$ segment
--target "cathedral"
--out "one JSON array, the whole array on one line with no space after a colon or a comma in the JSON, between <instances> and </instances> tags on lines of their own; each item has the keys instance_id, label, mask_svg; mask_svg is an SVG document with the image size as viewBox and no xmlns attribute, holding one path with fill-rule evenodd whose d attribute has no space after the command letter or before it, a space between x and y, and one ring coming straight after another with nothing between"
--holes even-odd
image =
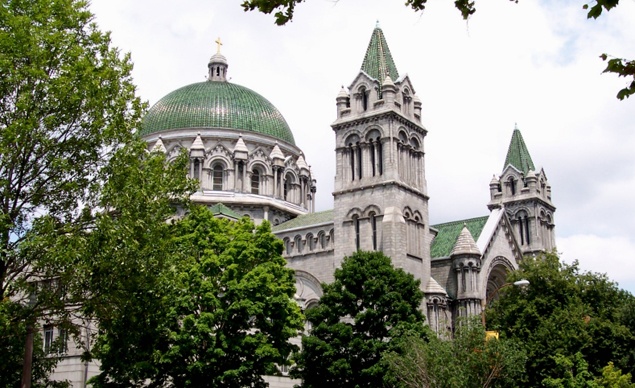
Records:
<instances>
[{"instance_id":1,"label":"cathedral","mask_svg":"<svg viewBox=\"0 0 635 388\"><path fill-rule=\"evenodd\" d=\"M336 162L333 210L315 212L317 181L282 114L264 97L248 88L228 81L229 62L219 51L209 59L207 80L185 86L168 94L151 107L146 116L140 134L151 150L161 151L173 159L185 149L190 157L189 174L201 184L191 200L209 207L216 216L236 220L247 215L257 223L268 220L274 232L284 243L284 256L296 275L296 300L305 311L318 304L322 293L321 284L331 282L344 257L358 250L380 250L391 258L394 265L410 273L420 280L425 296L422 307L431 328L441 335L451 331L457 317L478 314L506 283L506 274L517 268L522 258L555 249L554 214L550 185L543 169L535 167L520 131L514 128L501 174L495 174L489 184L489 215L434 225L429 224L424 144L427 131L422 122L422 104L408 75L400 75L381 28L377 26L373 31L360 69L348 87L343 87L335 98L336 114L331 126L336 140L334 154ZM56 374L79 385L98 372L98 365L79 362L79 354L70 354L58 366ZM274 387L292 386L294 381L268 376L267 381Z\"/></svg>"},{"instance_id":2,"label":"cathedral","mask_svg":"<svg viewBox=\"0 0 635 388\"><path fill-rule=\"evenodd\" d=\"M273 225L273 231L285 244L284 257L296 273L297 301L306 310L317 304L322 293L320 283L332 281L334 272L344 257L358 250L380 250L392 259L394 265L414 275L420 282L425 295L423 308L429 325L439 333L451 329L457 316L477 314L505 282L506 274L517 267L522 257L555 249L554 218L555 208L551 200L551 189L543 168L536 169L519 129L514 128L501 175L494 175L490 183L489 215L435 225L429 225L424 143L427 131L422 122L422 104L408 75L400 75L382 30L377 26L373 31L360 70L347 88L343 87L335 98L336 116L331 125L336 140L335 165L334 209L316 212L314 204L317 181L283 116L268 100L248 88L228 82L228 60L218 51L208 62L208 79L173 91L157 102L146 115L141 134L151 149L163 151L170 157L176 157L184 147L190 155L190 175L201 183L192 199L211 208L217 216L233 219L248 216L257 223L267 220Z\"/></svg>"}]
</instances>

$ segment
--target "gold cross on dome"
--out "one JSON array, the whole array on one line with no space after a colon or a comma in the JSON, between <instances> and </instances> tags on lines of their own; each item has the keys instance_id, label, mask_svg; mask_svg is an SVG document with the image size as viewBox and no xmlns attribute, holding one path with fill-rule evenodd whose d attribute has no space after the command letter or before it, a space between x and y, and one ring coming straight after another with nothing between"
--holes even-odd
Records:
<instances>
[{"instance_id":1,"label":"gold cross on dome","mask_svg":"<svg viewBox=\"0 0 635 388\"><path fill-rule=\"evenodd\" d=\"M217 54L220 54L220 49L223 43L222 44L221 40L219 36L215 42L217 45Z\"/></svg>"}]
</instances>

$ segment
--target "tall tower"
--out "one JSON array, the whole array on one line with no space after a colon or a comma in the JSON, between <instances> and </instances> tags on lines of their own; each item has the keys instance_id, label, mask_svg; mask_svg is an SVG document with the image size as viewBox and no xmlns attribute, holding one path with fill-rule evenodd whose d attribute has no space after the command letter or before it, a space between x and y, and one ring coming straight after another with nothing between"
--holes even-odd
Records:
<instances>
[{"instance_id":1,"label":"tall tower","mask_svg":"<svg viewBox=\"0 0 635 388\"><path fill-rule=\"evenodd\" d=\"M490 183L491 202L487 205L490 210L497 208L504 208L512 224L515 236L524 255L535 255L540 252L555 250L554 213L556 209L551 200L551 188L543 168L536 169L519 129L515 128L511 139L502 173L500 177L495 176Z\"/></svg>"},{"instance_id":2,"label":"tall tower","mask_svg":"<svg viewBox=\"0 0 635 388\"><path fill-rule=\"evenodd\" d=\"M332 125L336 138L336 171L334 196L335 232L335 255L336 261L358 250L380 250L392 258L394 265L411 273L422 280L422 287L426 286L430 276L430 263L428 223L428 199L426 185L423 143L427 132L421 123L421 103L407 75L400 77L381 29L377 25L373 32L360 71L347 90L344 86L336 98L337 118Z\"/></svg>"}]
</instances>

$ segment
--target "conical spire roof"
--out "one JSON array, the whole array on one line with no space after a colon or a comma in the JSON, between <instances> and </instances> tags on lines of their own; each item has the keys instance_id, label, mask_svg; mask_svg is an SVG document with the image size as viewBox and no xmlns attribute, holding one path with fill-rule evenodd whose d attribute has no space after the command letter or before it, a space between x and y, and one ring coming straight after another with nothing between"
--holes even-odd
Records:
<instances>
[{"instance_id":1,"label":"conical spire roof","mask_svg":"<svg viewBox=\"0 0 635 388\"><path fill-rule=\"evenodd\" d=\"M399 76L397 69L382 31L378 24L377 24L372 34L361 68L361 70L380 82L384 80L388 74L392 80L397 80Z\"/></svg>"},{"instance_id":2,"label":"conical spire roof","mask_svg":"<svg viewBox=\"0 0 635 388\"><path fill-rule=\"evenodd\" d=\"M451 253L451 256L463 254L477 255L481 256L481 253L477 246L477 245L467 227L465 223L461 232L458 237L454 247Z\"/></svg>"},{"instance_id":3,"label":"conical spire roof","mask_svg":"<svg viewBox=\"0 0 635 388\"><path fill-rule=\"evenodd\" d=\"M535 170L535 167L523 138L519 129L515 127L508 150L505 162L503 168L504 169L510 164L519 170L526 174L530 170Z\"/></svg>"}]
</instances>

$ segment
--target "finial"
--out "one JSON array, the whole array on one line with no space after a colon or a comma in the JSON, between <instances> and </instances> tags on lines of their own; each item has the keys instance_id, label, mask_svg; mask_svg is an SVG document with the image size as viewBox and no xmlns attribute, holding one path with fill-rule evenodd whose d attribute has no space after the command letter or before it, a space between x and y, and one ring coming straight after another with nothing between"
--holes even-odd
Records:
<instances>
[{"instance_id":1,"label":"finial","mask_svg":"<svg viewBox=\"0 0 635 388\"><path fill-rule=\"evenodd\" d=\"M376 24L375 28L380 28L380 24L378 19L376 22Z\"/></svg>"},{"instance_id":2,"label":"finial","mask_svg":"<svg viewBox=\"0 0 635 388\"><path fill-rule=\"evenodd\" d=\"M220 49L223 43L222 42L220 37L219 36L215 42L217 45L217 54L220 54Z\"/></svg>"},{"instance_id":3,"label":"finial","mask_svg":"<svg viewBox=\"0 0 635 388\"><path fill-rule=\"evenodd\" d=\"M515 122L515 128L513 129L518 130L517 122Z\"/></svg>"},{"instance_id":4,"label":"finial","mask_svg":"<svg viewBox=\"0 0 635 388\"><path fill-rule=\"evenodd\" d=\"M467 225L465 221L463 224L463 227L467 227Z\"/></svg>"}]
</instances>

